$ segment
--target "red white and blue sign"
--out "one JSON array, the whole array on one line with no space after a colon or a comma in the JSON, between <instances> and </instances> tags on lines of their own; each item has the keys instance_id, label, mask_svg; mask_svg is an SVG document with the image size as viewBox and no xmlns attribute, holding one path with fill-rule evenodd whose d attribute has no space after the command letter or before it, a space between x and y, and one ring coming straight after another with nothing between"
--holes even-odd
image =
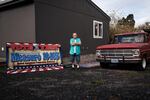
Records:
<instances>
[{"instance_id":1,"label":"red white and blue sign","mask_svg":"<svg viewBox=\"0 0 150 100\"><path fill-rule=\"evenodd\" d=\"M7 73L10 74L22 73L27 72L43 71L54 70L63 69L62 63L61 52L60 47L61 49L61 45L57 44L45 44L27 43L7 43L7 63L8 69Z\"/></svg>"}]
</instances>

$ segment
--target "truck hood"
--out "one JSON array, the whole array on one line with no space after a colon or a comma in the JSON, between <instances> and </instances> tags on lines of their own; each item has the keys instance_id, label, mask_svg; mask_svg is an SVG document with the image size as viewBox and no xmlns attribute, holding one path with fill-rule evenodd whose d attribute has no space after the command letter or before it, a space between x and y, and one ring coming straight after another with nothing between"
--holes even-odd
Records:
<instances>
[{"instance_id":1,"label":"truck hood","mask_svg":"<svg viewBox=\"0 0 150 100\"><path fill-rule=\"evenodd\" d=\"M118 44L112 44L99 46L96 48L97 50L102 49L139 49L143 46L148 44L146 43L122 43Z\"/></svg>"}]
</instances>

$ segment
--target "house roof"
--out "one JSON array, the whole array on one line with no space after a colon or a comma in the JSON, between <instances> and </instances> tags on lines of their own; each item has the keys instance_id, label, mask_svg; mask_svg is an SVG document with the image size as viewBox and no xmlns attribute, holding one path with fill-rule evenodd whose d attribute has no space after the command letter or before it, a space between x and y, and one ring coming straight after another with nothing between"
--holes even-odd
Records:
<instances>
[{"instance_id":1,"label":"house roof","mask_svg":"<svg viewBox=\"0 0 150 100\"><path fill-rule=\"evenodd\" d=\"M7 6L9 8L8 6L11 6L15 4L17 5L17 4L22 4L22 5L27 3L34 2L34 0L0 0L0 9L3 9L4 8L4 9L7 9ZM92 6L101 13L110 21L110 17L92 1L90 0L87 0L91 5ZM14 6L13 6L14 7ZM11 8L11 7L10 8Z\"/></svg>"},{"instance_id":2,"label":"house roof","mask_svg":"<svg viewBox=\"0 0 150 100\"><path fill-rule=\"evenodd\" d=\"M100 12L107 18L108 18L110 22L111 18L100 8L92 1L91 0L87 0L88 2Z\"/></svg>"},{"instance_id":3,"label":"house roof","mask_svg":"<svg viewBox=\"0 0 150 100\"><path fill-rule=\"evenodd\" d=\"M13 1L14 0L0 0L0 5L3 4Z\"/></svg>"},{"instance_id":4,"label":"house roof","mask_svg":"<svg viewBox=\"0 0 150 100\"><path fill-rule=\"evenodd\" d=\"M24 1L25 0L0 0L0 8L14 4Z\"/></svg>"},{"instance_id":5,"label":"house roof","mask_svg":"<svg viewBox=\"0 0 150 100\"><path fill-rule=\"evenodd\" d=\"M11 9L12 8L16 7L20 5L24 5L32 2L35 0L0 0L0 11L3 10ZM15 7L14 5L15 3Z\"/></svg>"}]
</instances>

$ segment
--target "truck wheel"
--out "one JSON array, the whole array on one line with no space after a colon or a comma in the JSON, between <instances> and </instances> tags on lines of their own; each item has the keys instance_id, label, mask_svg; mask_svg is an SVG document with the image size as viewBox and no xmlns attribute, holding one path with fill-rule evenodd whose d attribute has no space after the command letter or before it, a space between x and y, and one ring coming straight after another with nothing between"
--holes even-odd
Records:
<instances>
[{"instance_id":1,"label":"truck wheel","mask_svg":"<svg viewBox=\"0 0 150 100\"><path fill-rule=\"evenodd\" d=\"M105 68L109 67L108 66L108 64L104 63L100 63L100 67Z\"/></svg>"},{"instance_id":2,"label":"truck wheel","mask_svg":"<svg viewBox=\"0 0 150 100\"><path fill-rule=\"evenodd\" d=\"M145 70L147 66L147 62L146 58L142 58L142 62L140 68L140 70Z\"/></svg>"}]
</instances>

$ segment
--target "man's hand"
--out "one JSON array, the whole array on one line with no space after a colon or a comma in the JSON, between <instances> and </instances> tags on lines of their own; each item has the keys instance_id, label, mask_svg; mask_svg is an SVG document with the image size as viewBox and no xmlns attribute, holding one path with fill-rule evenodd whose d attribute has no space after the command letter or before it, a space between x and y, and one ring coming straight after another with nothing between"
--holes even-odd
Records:
<instances>
[{"instance_id":1,"label":"man's hand","mask_svg":"<svg viewBox=\"0 0 150 100\"><path fill-rule=\"evenodd\" d=\"M72 46L77 46L81 45L81 43L72 43Z\"/></svg>"},{"instance_id":2,"label":"man's hand","mask_svg":"<svg viewBox=\"0 0 150 100\"><path fill-rule=\"evenodd\" d=\"M80 43L76 43L74 44L80 46L82 44Z\"/></svg>"},{"instance_id":3,"label":"man's hand","mask_svg":"<svg viewBox=\"0 0 150 100\"><path fill-rule=\"evenodd\" d=\"M76 43L73 43L70 45L75 46L76 46Z\"/></svg>"},{"instance_id":4,"label":"man's hand","mask_svg":"<svg viewBox=\"0 0 150 100\"><path fill-rule=\"evenodd\" d=\"M79 43L72 43L72 46L80 46L81 45L80 41Z\"/></svg>"}]
</instances>

